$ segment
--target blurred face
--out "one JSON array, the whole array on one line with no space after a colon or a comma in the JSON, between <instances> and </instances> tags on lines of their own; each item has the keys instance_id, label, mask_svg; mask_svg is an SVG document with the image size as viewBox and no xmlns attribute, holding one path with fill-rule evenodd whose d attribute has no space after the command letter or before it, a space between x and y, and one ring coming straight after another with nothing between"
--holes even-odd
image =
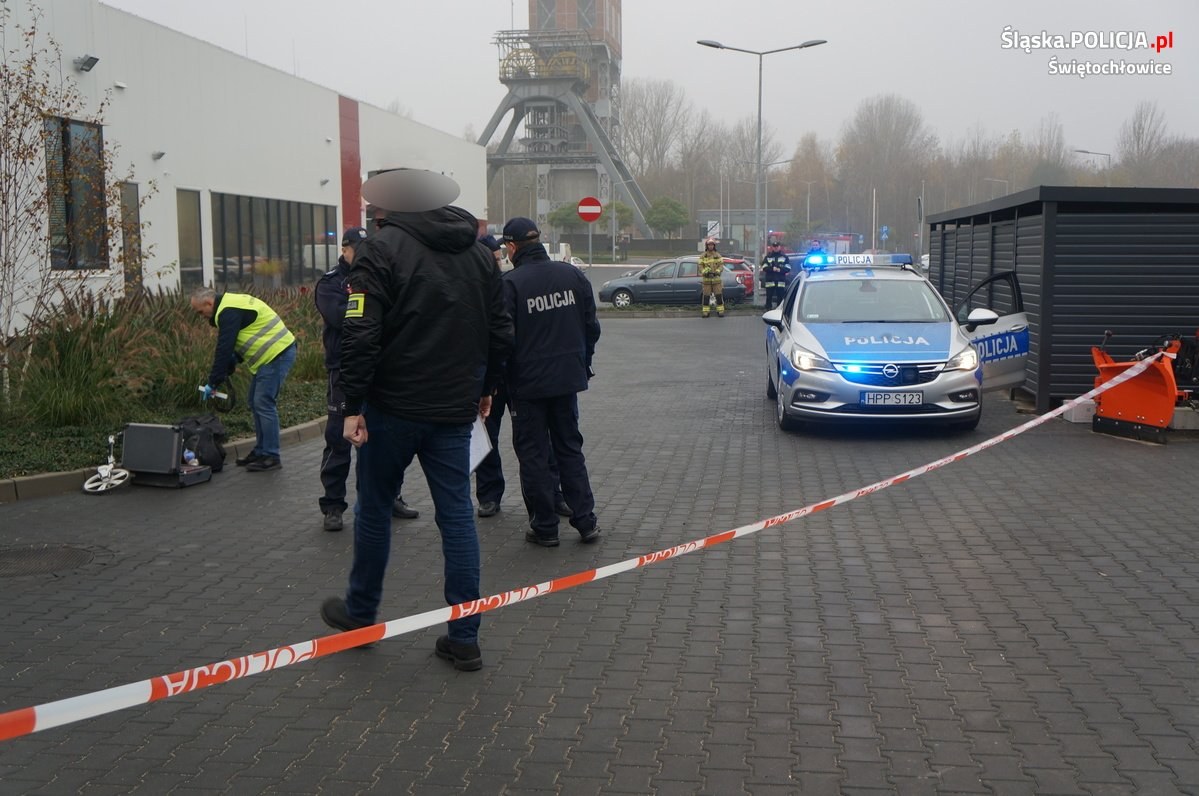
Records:
<instances>
[{"instance_id":1,"label":"blurred face","mask_svg":"<svg viewBox=\"0 0 1199 796\"><path fill-rule=\"evenodd\" d=\"M343 245L341 248L341 255L348 263L352 263L354 255L354 246Z\"/></svg>"}]
</instances>

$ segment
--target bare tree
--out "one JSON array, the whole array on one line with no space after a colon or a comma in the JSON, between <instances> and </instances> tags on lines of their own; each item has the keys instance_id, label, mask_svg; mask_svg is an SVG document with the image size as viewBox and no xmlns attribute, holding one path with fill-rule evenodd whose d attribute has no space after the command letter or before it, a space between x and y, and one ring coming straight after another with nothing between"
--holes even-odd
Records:
<instances>
[{"instance_id":1,"label":"bare tree","mask_svg":"<svg viewBox=\"0 0 1199 796\"><path fill-rule=\"evenodd\" d=\"M836 181L835 174L835 156L830 143L820 141L815 133L809 132L801 138L795 151L788 175L794 204L798 214L802 205L804 233L822 229L832 231L836 225L832 223L831 194Z\"/></svg>"},{"instance_id":2,"label":"bare tree","mask_svg":"<svg viewBox=\"0 0 1199 796\"><path fill-rule=\"evenodd\" d=\"M1162 145L1156 161L1159 165L1165 165L1169 167L1162 170L1162 175L1157 184L1163 187L1181 187L1192 188L1199 187L1199 139L1194 138L1176 137L1167 141Z\"/></svg>"},{"instance_id":3,"label":"bare tree","mask_svg":"<svg viewBox=\"0 0 1199 796\"><path fill-rule=\"evenodd\" d=\"M708 195L716 193L710 188L717 188L719 170L714 167L715 138L713 134L719 125L710 114L693 112L688 102L688 116L690 121L679 131L675 161L683 183L683 192L687 199L688 206L694 211L704 207L716 206L720 203L708 201Z\"/></svg>"},{"instance_id":4,"label":"bare tree","mask_svg":"<svg viewBox=\"0 0 1199 796\"><path fill-rule=\"evenodd\" d=\"M1123 176L1130 184L1137 185L1155 184L1170 177L1169 168L1162 168L1161 156L1168 143L1164 114L1154 101L1141 101L1135 106L1132 116L1121 125L1117 140L1117 152Z\"/></svg>"},{"instance_id":5,"label":"bare tree","mask_svg":"<svg viewBox=\"0 0 1199 796\"><path fill-rule=\"evenodd\" d=\"M63 74L60 45L40 30L42 11L30 2L26 22L21 22L10 5L0 2L0 112L4 116L0 125L0 393L8 403L17 398L13 377L27 365L38 325L62 301L108 300L141 284L124 284L119 277L127 255L141 263L149 252L140 250L141 229L122 222L121 185L134 179L131 168L123 177L115 174L116 147L102 142L103 119L108 97L92 110L71 77ZM139 210L156 190L153 181L139 201ZM100 273L109 279L89 284L88 277Z\"/></svg>"},{"instance_id":6,"label":"bare tree","mask_svg":"<svg viewBox=\"0 0 1199 796\"><path fill-rule=\"evenodd\" d=\"M670 157L683 127L689 123L690 109L682 89L670 80L631 79L624 81L622 88L622 132L623 156L630 169L636 174L647 175L665 171L670 164Z\"/></svg>"},{"instance_id":7,"label":"bare tree","mask_svg":"<svg viewBox=\"0 0 1199 796\"><path fill-rule=\"evenodd\" d=\"M921 176L937 151L937 140L928 128L918 107L910 101L894 95L883 95L862 102L843 132L837 152L839 169L845 190L845 200L850 223L869 240L876 231L871 229L872 221L889 226L894 242L905 247L912 238L916 223L913 196L919 193ZM877 194L878 218L872 216L872 197Z\"/></svg>"}]
</instances>

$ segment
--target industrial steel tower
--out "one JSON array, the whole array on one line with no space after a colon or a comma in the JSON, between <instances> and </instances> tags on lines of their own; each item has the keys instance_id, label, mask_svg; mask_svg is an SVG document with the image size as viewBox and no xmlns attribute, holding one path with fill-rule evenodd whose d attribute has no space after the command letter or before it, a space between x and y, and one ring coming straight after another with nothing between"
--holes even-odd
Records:
<instances>
[{"instance_id":1,"label":"industrial steel tower","mask_svg":"<svg viewBox=\"0 0 1199 796\"><path fill-rule=\"evenodd\" d=\"M620 132L621 0L529 0L530 30L497 32L495 41L499 47L499 77L509 90L477 142L486 147L507 114L512 114L495 154L488 154L488 184L505 165L537 165L536 219L540 226L553 208L594 194L606 205L617 198L633 209L637 226L644 237L654 237L644 221L649 204L619 154ZM524 122L519 151L513 151L513 143Z\"/></svg>"}]
</instances>

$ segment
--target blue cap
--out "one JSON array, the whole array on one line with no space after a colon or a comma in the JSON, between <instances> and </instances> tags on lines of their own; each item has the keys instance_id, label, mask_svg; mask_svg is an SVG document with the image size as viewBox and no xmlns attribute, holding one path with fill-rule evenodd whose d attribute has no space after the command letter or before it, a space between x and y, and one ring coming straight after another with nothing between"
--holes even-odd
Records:
<instances>
[{"instance_id":1,"label":"blue cap","mask_svg":"<svg viewBox=\"0 0 1199 796\"><path fill-rule=\"evenodd\" d=\"M343 246L353 246L368 236L367 230L362 227L354 227L346 230L343 234L341 244Z\"/></svg>"},{"instance_id":2,"label":"blue cap","mask_svg":"<svg viewBox=\"0 0 1199 796\"><path fill-rule=\"evenodd\" d=\"M480 242L487 246L492 251L497 251L501 248L501 244L494 236L490 234L480 239Z\"/></svg>"},{"instance_id":3,"label":"blue cap","mask_svg":"<svg viewBox=\"0 0 1199 796\"><path fill-rule=\"evenodd\" d=\"M533 240L539 238L540 232L533 220L525 217L516 217L509 220L504 227L502 234L503 240L518 242Z\"/></svg>"}]
</instances>

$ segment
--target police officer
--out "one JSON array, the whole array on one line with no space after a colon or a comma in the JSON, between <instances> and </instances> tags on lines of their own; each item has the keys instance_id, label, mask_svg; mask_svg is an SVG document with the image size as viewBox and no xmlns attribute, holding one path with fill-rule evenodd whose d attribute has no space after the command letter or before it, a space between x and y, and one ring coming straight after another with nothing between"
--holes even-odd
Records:
<instances>
[{"instance_id":1,"label":"police officer","mask_svg":"<svg viewBox=\"0 0 1199 796\"><path fill-rule=\"evenodd\" d=\"M579 430L577 393L587 389L595 343L601 335L590 281L576 268L564 262L552 261L539 239L540 231L531 219L519 217L507 221L502 236L514 266L503 278L505 304L515 326L515 343L505 374L513 423L513 444L519 463L521 487L531 526L525 540L544 547L559 546L558 521L554 497L555 483L550 467L550 449L557 459L562 493L571 510L570 522L587 544L598 540L600 533Z\"/></svg>"},{"instance_id":2,"label":"police officer","mask_svg":"<svg viewBox=\"0 0 1199 796\"><path fill-rule=\"evenodd\" d=\"M328 418L325 433L325 447L321 458L320 476L324 492L318 503L323 516L324 531L340 531L343 527L342 516L346 509L346 481L350 469L352 445L342 435L343 419L339 406L345 400L338 384L340 365L341 333L348 298L347 279L357 244L369 235L364 227L354 227L343 232L341 253L337 265L319 279L314 290L314 301L324 323L322 339L328 380L327 390ZM404 519L418 518L420 513L406 505L400 496L396 498L392 515Z\"/></svg>"},{"instance_id":3,"label":"police officer","mask_svg":"<svg viewBox=\"0 0 1199 796\"><path fill-rule=\"evenodd\" d=\"M509 402L506 386L501 380L493 398L492 407L484 422L491 444L491 450L475 469L476 496L478 503L477 515L482 518L493 517L499 513L506 484L503 473L502 462L499 450L499 440L503 417ZM551 448L549 464L555 487L554 499L556 512L561 516L570 517L572 512L566 503L559 485L560 481L557 465ZM493 253L499 266L503 255L503 246L492 234L479 238Z\"/></svg>"},{"instance_id":4,"label":"police officer","mask_svg":"<svg viewBox=\"0 0 1199 796\"><path fill-rule=\"evenodd\" d=\"M766 309L769 310L781 304L787 283L787 276L790 272L790 262L788 256L783 253L781 244L776 241L771 241L761 270L763 283L766 295Z\"/></svg>"}]
</instances>

